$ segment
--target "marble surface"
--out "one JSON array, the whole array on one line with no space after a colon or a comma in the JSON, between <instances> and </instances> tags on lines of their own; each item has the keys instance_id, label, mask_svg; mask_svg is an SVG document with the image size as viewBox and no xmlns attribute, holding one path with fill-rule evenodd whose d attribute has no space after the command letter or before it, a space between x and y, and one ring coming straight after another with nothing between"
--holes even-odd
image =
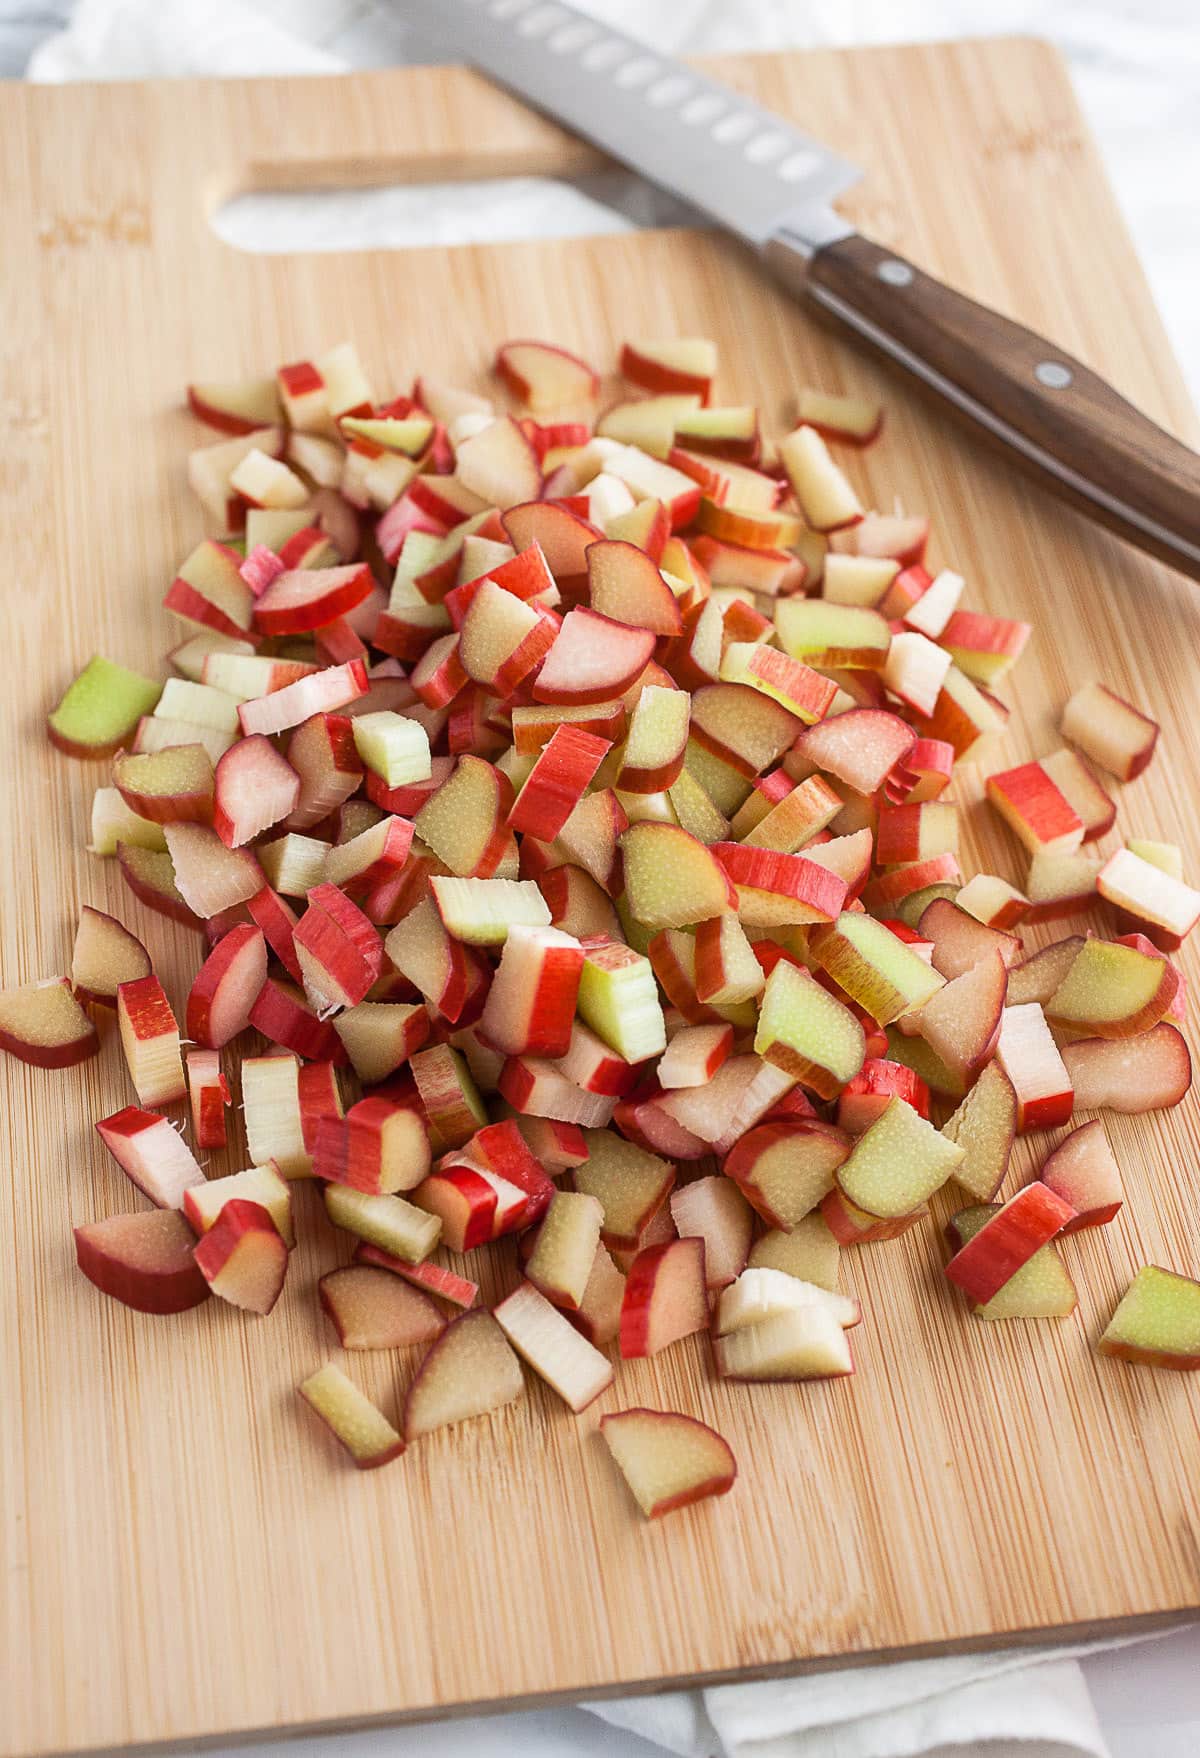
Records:
<instances>
[{"instance_id":1,"label":"marble surface","mask_svg":"<svg viewBox=\"0 0 1200 1758\"><path fill-rule=\"evenodd\" d=\"M1063 50L1184 370L1200 397L1200 235L1194 195L1200 163L1200 6L1196 0L951 0L698 0L577 0L584 9L669 51L693 53L939 38L956 35L1031 32L1051 38ZM1083 1666L1113 1758L1194 1758L1200 1750L1200 1632L1199 1628L1088 1659ZM472 1758L498 1758L520 1746L530 1758L650 1758L661 1749L571 1709L560 1709L294 1742L290 1758L444 1758L470 1751ZM330 59L364 66L440 58L405 25L403 0L245 0L249 8L297 32ZM62 28L73 7L67 0L0 0L0 77L20 77L37 46ZM209 42L205 28L208 0L194 0L196 31L188 72L236 72ZM153 45L132 31L114 72L135 75L152 72ZM578 225L580 213L567 205L547 213L542 192L540 224ZM353 207L337 221L341 229L377 225L379 214ZM421 212L400 210L393 218L400 233L423 222ZM470 229L479 210L467 199L456 222ZM223 1758L248 1758L262 1748L229 1748ZM506 224L524 224L519 192ZM977 1758L1003 1758L993 1746L979 1746ZM271 219L287 237L286 211Z\"/></svg>"}]
</instances>

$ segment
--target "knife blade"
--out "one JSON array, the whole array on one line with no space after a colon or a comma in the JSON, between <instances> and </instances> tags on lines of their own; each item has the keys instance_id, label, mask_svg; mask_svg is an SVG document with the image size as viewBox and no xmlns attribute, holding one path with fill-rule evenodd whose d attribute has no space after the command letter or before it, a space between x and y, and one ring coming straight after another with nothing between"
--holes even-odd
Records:
<instances>
[{"instance_id":1,"label":"knife blade","mask_svg":"<svg viewBox=\"0 0 1200 1758\"><path fill-rule=\"evenodd\" d=\"M405 0L405 19L445 42L486 76L713 219L757 251L768 271L821 316L845 327L1056 494L1139 547L1200 580L1200 457L1136 409L1100 377L1053 343L939 282L893 251L860 237L832 203L860 174L853 164L789 122L714 79L586 16L562 0Z\"/></svg>"},{"instance_id":2,"label":"knife blade","mask_svg":"<svg viewBox=\"0 0 1200 1758\"><path fill-rule=\"evenodd\" d=\"M651 51L626 34L595 21L560 0L405 0L405 19L444 40L489 77L710 217L759 249L789 220L805 232L814 221L822 236L844 235L853 229L831 209L832 199L862 175L857 167L787 121L695 69Z\"/></svg>"}]
</instances>

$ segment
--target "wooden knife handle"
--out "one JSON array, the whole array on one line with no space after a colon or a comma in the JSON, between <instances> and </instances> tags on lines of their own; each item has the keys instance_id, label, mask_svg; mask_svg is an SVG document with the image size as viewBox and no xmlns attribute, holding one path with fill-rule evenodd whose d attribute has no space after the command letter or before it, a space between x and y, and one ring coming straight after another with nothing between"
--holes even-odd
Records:
<instances>
[{"instance_id":1,"label":"wooden knife handle","mask_svg":"<svg viewBox=\"0 0 1200 1758\"><path fill-rule=\"evenodd\" d=\"M1073 503L1130 542L1200 580L1200 456L1153 423L1096 374L1049 341L951 289L890 251L852 234L824 245L809 260L804 294L811 305L840 322L948 403L958 416Z\"/></svg>"}]
</instances>

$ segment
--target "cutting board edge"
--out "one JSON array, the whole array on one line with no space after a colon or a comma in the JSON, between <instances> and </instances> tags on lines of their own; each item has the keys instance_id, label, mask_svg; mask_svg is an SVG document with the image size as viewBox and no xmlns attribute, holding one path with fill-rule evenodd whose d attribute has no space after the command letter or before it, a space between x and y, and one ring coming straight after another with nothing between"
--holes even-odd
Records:
<instances>
[{"instance_id":1,"label":"cutting board edge","mask_svg":"<svg viewBox=\"0 0 1200 1758\"><path fill-rule=\"evenodd\" d=\"M943 1642L900 1648L891 1646L867 1651L796 1658L777 1663L720 1669L709 1673L656 1674L644 1679L591 1687L561 1687L510 1698L463 1699L361 1717L308 1720L284 1726L277 1723L165 1741L135 1741L121 1747L76 1745L63 1749L76 1753L188 1751L218 1748L235 1738L255 1742L301 1734L404 1725L411 1722L575 1702L580 1695L598 1698L651 1694L684 1686L798 1676L809 1672L935 1655L973 1652L1001 1646L1017 1647L1064 1640L1084 1641L1172 1627L1189 1621L1200 1608L1191 1604L1166 1612L1157 1611L1075 1624L1054 1624L951 1638ZM1056 78L1066 85L1061 54L1042 38L1016 33L1003 37L970 40L974 44L1028 43L1049 51ZM1110 238L1131 275L1141 273L1128 236ZM1168 374L1176 365L1165 342L1159 350L1159 367ZM204 80L184 83L206 87L246 84L250 81ZM873 46L854 55L883 55L885 46ZM738 57L732 62L762 60L769 57ZM940 47L958 47L952 38ZM312 78L298 82L311 86Z\"/></svg>"},{"instance_id":2,"label":"cutting board edge","mask_svg":"<svg viewBox=\"0 0 1200 1758\"><path fill-rule=\"evenodd\" d=\"M80 1746L32 1751L27 1758L121 1758L121 1754L136 1754L138 1758L221 1751L232 1745L266 1746L292 1740L320 1738L543 1710L579 1708L585 1704L654 1697L674 1692L795 1679L814 1674L990 1653L998 1650L1066 1648L1152 1637L1189 1627L1200 1617L1200 1601L1171 1611L1014 1630L912 1645L819 1655L781 1663L658 1676L607 1685L565 1687L514 1696L471 1699L373 1715L233 1728L226 1733L118 1745Z\"/></svg>"}]
</instances>

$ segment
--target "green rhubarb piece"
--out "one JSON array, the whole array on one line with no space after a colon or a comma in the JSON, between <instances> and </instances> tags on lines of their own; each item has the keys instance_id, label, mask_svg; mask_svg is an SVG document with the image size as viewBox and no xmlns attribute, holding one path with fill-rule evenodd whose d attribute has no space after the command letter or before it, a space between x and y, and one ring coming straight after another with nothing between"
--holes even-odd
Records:
<instances>
[{"instance_id":1,"label":"green rhubarb piece","mask_svg":"<svg viewBox=\"0 0 1200 1758\"><path fill-rule=\"evenodd\" d=\"M658 1055L666 1048L665 1022L656 979L648 959L629 947L613 942L586 950L577 997L577 1013L608 1047L630 1064Z\"/></svg>"},{"instance_id":2,"label":"green rhubarb piece","mask_svg":"<svg viewBox=\"0 0 1200 1758\"><path fill-rule=\"evenodd\" d=\"M1147 1364L1182 1370L1200 1370L1200 1282L1153 1265L1140 1268L1099 1341L1100 1352Z\"/></svg>"},{"instance_id":3,"label":"green rhubarb piece","mask_svg":"<svg viewBox=\"0 0 1200 1758\"><path fill-rule=\"evenodd\" d=\"M964 1148L965 1158L953 1172L954 1180L981 1203L989 1203L1002 1183L1007 1171L1018 1122L1018 1102L1012 1083L998 1062L994 1060L985 1066L976 1082L943 1127L946 1138Z\"/></svg>"},{"instance_id":4,"label":"green rhubarb piece","mask_svg":"<svg viewBox=\"0 0 1200 1758\"><path fill-rule=\"evenodd\" d=\"M812 957L856 1003L881 1025L887 1025L908 1012L916 1012L944 983L944 978L879 921L865 913L847 911L833 923L815 928L809 938Z\"/></svg>"},{"instance_id":5,"label":"green rhubarb piece","mask_svg":"<svg viewBox=\"0 0 1200 1758\"><path fill-rule=\"evenodd\" d=\"M163 684L95 655L69 686L56 708L47 717L52 743L69 754L83 757L112 755L134 732L140 719L153 712L162 690Z\"/></svg>"},{"instance_id":6,"label":"green rhubarb piece","mask_svg":"<svg viewBox=\"0 0 1200 1758\"><path fill-rule=\"evenodd\" d=\"M943 899L954 902L961 887L951 883L942 883L922 888L902 899L894 906L893 915L912 930L917 930L922 915L929 904L938 899Z\"/></svg>"},{"instance_id":7,"label":"green rhubarb piece","mask_svg":"<svg viewBox=\"0 0 1200 1758\"><path fill-rule=\"evenodd\" d=\"M392 711L382 710L355 717L352 722L354 741L359 757L368 768L380 776L388 789L406 786L431 778L432 768L428 735L423 725Z\"/></svg>"},{"instance_id":8,"label":"green rhubarb piece","mask_svg":"<svg viewBox=\"0 0 1200 1758\"><path fill-rule=\"evenodd\" d=\"M1091 938L1084 943L1045 1008L1047 1017L1057 1023L1080 1027L1103 1036L1129 1035L1150 1029L1164 1015L1174 996L1175 985L1164 980L1171 975L1162 959L1131 947Z\"/></svg>"},{"instance_id":9,"label":"green rhubarb piece","mask_svg":"<svg viewBox=\"0 0 1200 1758\"><path fill-rule=\"evenodd\" d=\"M848 1008L819 984L809 972L781 959L771 971L763 994L754 1044L755 1052L824 1098L831 1099L860 1071L865 1055L865 1041L861 1025Z\"/></svg>"},{"instance_id":10,"label":"green rhubarb piece","mask_svg":"<svg viewBox=\"0 0 1200 1758\"><path fill-rule=\"evenodd\" d=\"M946 1138L905 1101L894 1097L859 1139L837 1174L837 1184L848 1201L879 1219L895 1219L913 1213L950 1177L965 1158L965 1149Z\"/></svg>"},{"instance_id":11,"label":"green rhubarb piece","mask_svg":"<svg viewBox=\"0 0 1200 1758\"><path fill-rule=\"evenodd\" d=\"M891 1027L887 1033L888 1041L887 1058L911 1069L939 1096L961 1099L967 1091L965 1077L950 1070L923 1038L907 1035Z\"/></svg>"},{"instance_id":12,"label":"green rhubarb piece","mask_svg":"<svg viewBox=\"0 0 1200 1758\"><path fill-rule=\"evenodd\" d=\"M774 1229L763 1234L752 1246L747 1266L773 1268L830 1291L837 1290L841 1248L820 1211L809 1214L798 1220L790 1232Z\"/></svg>"}]
</instances>

